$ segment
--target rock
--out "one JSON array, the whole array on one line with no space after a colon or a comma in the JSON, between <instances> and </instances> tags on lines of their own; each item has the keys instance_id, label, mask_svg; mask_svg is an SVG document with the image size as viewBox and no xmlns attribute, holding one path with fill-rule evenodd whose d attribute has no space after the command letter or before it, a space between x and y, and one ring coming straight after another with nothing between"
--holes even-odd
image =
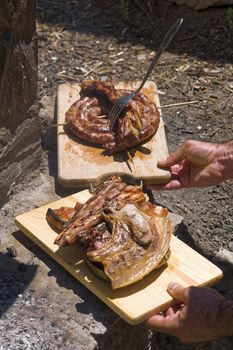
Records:
<instances>
[{"instance_id":1,"label":"rock","mask_svg":"<svg viewBox=\"0 0 233 350\"><path fill-rule=\"evenodd\" d=\"M233 252L230 251L224 248L220 248L219 252L216 254L213 260L215 261L213 262L219 262L225 264L229 264L233 265Z\"/></svg>"},{"instance_id":2,"label":"rock","mask_svg":"<svg viewBox=\"0 0 233 350\"><path fill-rule=\"evenodd\" d=\"M184 218L180 215L170 212L168 214L168 218L171 220L173 228L174 228L181 224L182 223Z\"/></svg>"},{"instance_id":3,"label":"rock","mask_svg":"<svg viewBox=\"0 0 233 350\"><path fill-rule=\"evenodd\" d=\"M230 251L233 252L233 241L231 241L228 246Z\"/></svg>"},{"instance_id":4,"label":"rock","mask_svg":"<svg viewBox=\"0 0 233 350\"><path fill-rule=\"evenodd\" d=\"M16 248L12 245L6 248L7 250L8 255L11 257L17 257L17 252Z\"/></svg>"}]
</instances>

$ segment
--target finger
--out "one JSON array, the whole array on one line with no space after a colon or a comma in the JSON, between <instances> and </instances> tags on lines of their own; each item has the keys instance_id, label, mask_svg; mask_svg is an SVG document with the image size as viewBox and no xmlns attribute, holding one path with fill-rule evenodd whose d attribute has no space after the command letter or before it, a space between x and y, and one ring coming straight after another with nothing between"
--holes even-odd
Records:
<instances>
[{"instance_id":1,"label":"finger","mask_svg":"<svg viewBox=\"0 0 233 350\"><path fill-rule=\"evenodd\" d=\"M184 306L184 304L183 303L179 303L170 307L169 308L168 310L164 311L164 315L167 316L171 316L176 314L181 311L182 311L182 310Z\"/></svg>"},{"instance_id":2,"label":"finger","mask_svg":"<svg viewBox=\"0 0 233 350\"><path fill-rule=\"evenodd\" d=\"M171 166L170 168L170 172L173 174L174 174L178 175L181 170L182 170L183 166L182 162L183 163L182 161L180 164L176 164Z\"/></svg>"},{"instance_id":3,"label":"finger","mask_svg":"<svg viewBox=\"0 0 233 350\"><path fill-rule=\"evenodd\" d=\"M152 190L158 190L156 191L165 190L172 190L179 189L183 187L179 180L171 180L170 182L164 185L148 185L147 187Z\"/></svg>"},{"instance_id":4,"label":"finger","mask_svg":"<svg viewBox=\"0 0 233 350\"><path fill-rule=\"evenodd\" d=\"M167 290L170 295L177 300L181 302L185 302L187 299L187 292L186 294L187 288L185 288L179 284L174 282L173 282L168 284Z\"/></svg>"},{"instance_id":5,"label":"finger","mask_svg":"<svg viewBox=\"0 0 233 350\"><path fill-rule=\"evenodd\" d=\"M154 185L148 185L146 186L152 190L168 190L179 189L183 187L184 187L181 181L180 182L180 178L179 174L175 174L173 173L172 172L170 181L166 184Z\"/></svg>"},{"instance_id":6,"label":"finger","mask_svg":"<svg viewBox=\"0 0 233 350\"><path fill-rule=\"evenodd\" d=\"M174 307L169 307L165 312L164 310L164 315L167 316L173 316L175 314L175 310Z\"/></svg>"},{"instance_id":7,"label":"finger","mask_svg":"<svg viewBox=\"0 0 233 350\"><path fill-rule=\"evenodd\" d=\"M170 316L166 316L166 317L159 315L154 315L147 320L146 325L153 330L156 331L164 333L169 333L171 334L176 328L176 318L174 318Z\"/></svg>"},{"instance_id":8,"label":"finger","mask_svg":"<svg viewBox=\"0 0 233 350\"><path fill-rule=\"evenodd\" d=\"M175 152L170 154L167 159L163 159L158 161L157 165L160 167L169 167L173 165L178 163L178 164L183 160L185 159L186 153L186 148L182 144Z\"/></svg>"},{"instance_id":9,"label":"finger","mask_svg":"<svg viewBox=\"0 0 233 350\"><path fill-rule=\"evenodd\" d=\"M171 178L170 181L166 184L159 184L147 185L147 186L149 189L158 191L165 190L171 190L180 189L188 186L186 185L188 184L185 185L182 179L183 176L184 178L183 169L185 161L182 161L181 164L182 165L176 164L170 167L171 174Z\"/></svg>"}]
</instances>

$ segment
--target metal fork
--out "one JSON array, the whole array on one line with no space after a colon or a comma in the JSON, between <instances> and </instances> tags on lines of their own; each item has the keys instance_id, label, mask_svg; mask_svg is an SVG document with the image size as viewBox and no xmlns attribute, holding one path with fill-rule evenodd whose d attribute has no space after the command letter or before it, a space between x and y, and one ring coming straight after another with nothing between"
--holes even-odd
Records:
<instances>
[{"instance_id":1,"label":"metal fork","mask_svg":"<svg viewBox=\"0 0 233 350\"><path fill-rule=\"evenodd\" d=\"M159 47L157 52L146 73L138 89L132 93L128 95L121 96L114 104L110 112L109 117L109 127L110 131L112 131L116 121L125 107L128 105L129 101L137 95L140 91L144 85L155 66L159 59L161 55L174 37L176 33L180 27L183 21L183 18L180 18L171 26L166 34Z\"/></svg>"}]
</instances>

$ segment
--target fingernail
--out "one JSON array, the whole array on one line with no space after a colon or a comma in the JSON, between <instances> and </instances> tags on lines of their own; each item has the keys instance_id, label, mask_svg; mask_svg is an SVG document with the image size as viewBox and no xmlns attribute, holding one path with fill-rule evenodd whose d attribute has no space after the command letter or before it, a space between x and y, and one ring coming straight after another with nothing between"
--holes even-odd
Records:
<instances>
[{"instance_id":1,"label":"fingernail","mask_svg":"<svg viewBox=\"0 0 233 350\"><path fill-rule=\"evenodd\" d=\"M167 289L171 291L174 291L178 286L178 284L173 282L172 282L168 284Z\"/></svg>"}]
</instances>

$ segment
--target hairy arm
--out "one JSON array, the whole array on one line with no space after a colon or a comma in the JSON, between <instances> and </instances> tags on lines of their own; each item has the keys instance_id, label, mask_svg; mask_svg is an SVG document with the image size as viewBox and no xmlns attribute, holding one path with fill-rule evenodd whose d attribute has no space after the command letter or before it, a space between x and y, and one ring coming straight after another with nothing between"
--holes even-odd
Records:
<instances>
[{"instance_id":1,"label":"hairy arm","mask_svg":"<svg viewBox=\"0 0 233 350\"><path fill-rule=\"evenodd\" d=\"M171 174L171 179L166 185L154 185L148 186L152 189L158 189L169 190L190 187L203 187L212 186L229 179L233 179L233 141L220 144L189 140L180 146L175 152L170 154L166 160L161 160L157 163L159 167L170 168Z\"/></svg>"}]
</instances>

